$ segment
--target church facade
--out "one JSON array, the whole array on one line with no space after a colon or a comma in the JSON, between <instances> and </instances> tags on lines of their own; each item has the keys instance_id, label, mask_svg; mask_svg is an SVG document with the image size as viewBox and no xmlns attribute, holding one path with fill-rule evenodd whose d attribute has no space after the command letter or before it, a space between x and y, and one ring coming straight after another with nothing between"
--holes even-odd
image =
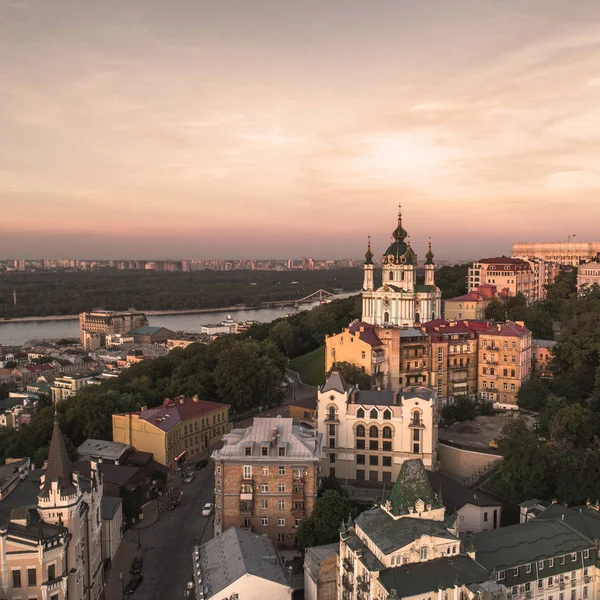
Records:
<instances>
[{"instance_id":1,"label":"church facade","mask_svg":"<svg viewBox=\"0 0 600 600\"><path fill-rule=\"evenodd\" d=\"M392 234L393 240L382 256L382 281L379 287L375 288L373 256L371 249L370 238L365 256L363 289L362 293L362 321L377 326L415 327L421 323L436 319L441 317L441 291L435 284L433 255L430 240L425 265L425 278L423 284L417 283L416 271L417 265L417 256L411 247L409 236L402 223L402 215L399 209L397 226Z\"/></svg>"}]
</instances>

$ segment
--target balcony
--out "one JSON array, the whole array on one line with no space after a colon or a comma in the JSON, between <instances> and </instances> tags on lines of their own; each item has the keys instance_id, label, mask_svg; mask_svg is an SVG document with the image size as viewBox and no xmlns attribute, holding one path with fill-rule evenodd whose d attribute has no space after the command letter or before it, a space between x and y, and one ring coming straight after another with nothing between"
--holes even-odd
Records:
<instances>
[{"instance_id":1,"label":"balcony","mask_svg":"<svg viewBox=\"0 0 600 600\"><path fill-rule=\"evenodd\" d=\"M448 370L455 371L466 371L469 369L469 365L464 365L459 364L455 365L448 365Z\"/></svg>"},{"instance_id":2,"label":"balcony","mask_svg":"<svg viewBox=\"0 0 600 600\"><path fill-rule=\"evenodd\" d=\"M239 510L240 508L240 514L243 516L251 516L253 513L253 503L250 501L240 501Z\"/></svg>"},{"instance_id":3,"label":"balcony","mask_svg":"<svg viewBox=\"0 0 600 600\"><path fill-rule=\"evenodd\" d=\"M295 486L292 489L292 493L291 495L292 501L304 501L304 489L299 488Z\"/></svg>"},{"instance_id":4,"label":"balcony","mask_svg":"<svg viewBox=\"0 0 600 600\"><path fill-rule=\"evenodd\" d=\"M425 425L423 421L420 419L414 419L414 418L409 421L409 427L414 428L421 429L425 429Z\"/></svg>"},{"instance_id":5,"label":"balcony","mask_svg":"<svg viewBox=\"0 0 600 600\"><path fill-rule=\"evenodd\" d=\"M304 507L300 508L301 507L293 507L291 513L296 517L303 517L306 515Z\"/></svg>"},{"instance_id":6,"label":"balcony","mask_svg":"<svg viewBox=\"0 0 600 600\"><path fill-rule=\"evenodd\" d=\"M240 501L252 501L253 499L253 495L252 486L243 486L240 492Z\"/></svg>"},{"instance_id":7,"label":"balcony","mask_svg":"<svg viewBox=\"0 0 600 600\"><path fill-rule=\"evenodd\" d=\"M358 589L361 591L368 592L370 586L370 582L369 578L365 576L362 576L357 578Z\"/></svg>"},{"instance_id":8,"label":"balcony","mask_svg":"<svg viewBox=\"0 0 600 600\"><path fill-rule=\"evenodd\" d=\"M354 566L352 562L347 558L346 557L343 561L343 566L346 571L353 572L354 570Z\"/></svg>"},{"instance_id":9,"label":"balcony","mask_svg":"<svg viewBox=\"0 0 600 600\"><path fill-rule=\"evenodd\" d=\"M385 360L385 354L383 353L373 353L372 356L372 364L380 364L384 362Z\"/></svg>"},{"instance_id":10,"label":"balcony","mask_svg":"<svg viewBox=\"0 0 600 600\"><path fill-rule=\"evenodd\" d=\"M353 590L354 587L352 582L348 576L349 575L344 574L342 577L342 584L344 588L350 591Z\"/></svg>"},{"instance_id":11,"label":"balcony","mask_svg":"<svg viewBox=\"0 0 600 600\"><path fill-rule=\"evenodd\" d=\"M328 413L324 421L325 424L339 424L339 419L338 419L336 414L334 414Z\"/></svg>"}]
</instances>

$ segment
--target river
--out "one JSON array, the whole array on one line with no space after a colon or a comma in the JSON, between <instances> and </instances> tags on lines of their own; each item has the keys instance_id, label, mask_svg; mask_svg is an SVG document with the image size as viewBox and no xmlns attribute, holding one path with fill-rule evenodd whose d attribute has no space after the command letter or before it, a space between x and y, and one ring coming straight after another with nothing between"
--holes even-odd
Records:
<instances>
[{"instance_id":1,"label":"river","mask_svg":"<svg viewBox=\"0 0 600 600\"><path fill-rule=\"evenodd\" d=\"M293 307L273 308L248 309L217 312L177 314L169 315L148 315L149 326L161 326L174 331L199 332L201 325L223 322L229 315L234 321L245 321L250 320L262 322L269 322L294 312ZM0 345L21 345L31 340L51 340L79 338L79 323L78 318L64 320L48 320L0 323ZM302 310L309 310L317 306L318 302L308 304L302 304ZM338 298L345 297L352 294L341 294Z\"/></svg>"}]
</instances>

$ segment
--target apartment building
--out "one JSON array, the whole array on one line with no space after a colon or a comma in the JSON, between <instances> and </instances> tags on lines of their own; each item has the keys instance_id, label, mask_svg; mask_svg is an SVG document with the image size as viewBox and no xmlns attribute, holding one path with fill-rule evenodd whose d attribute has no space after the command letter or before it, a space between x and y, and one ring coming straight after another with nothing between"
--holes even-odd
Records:
<instances>
[{"instance_id":1,"label":"apartment building","mask_svg":"<svg viewBox=\"0 0 600 600\"><path fill-rule=\"evenodd\" d=\"M465 321L450 321L439 319L424 324L423 328L428 334L430 345L430 358L431 386L436 389L438 398L444 401L463 395L472 397L477 393L478 343L476 329L477 324L471 324Z\"/></svg>"},{"instance_id":2,"label":"apartment building","mask_svg":"<svg viewBox=\"0 0 600 600\"><path fill-rule=\"evenodd\" d=\"M479 332L478 367L478 388L481 399L492 401L497 406L509 408L515 408L517 404L517 395L521 384L531 377L532 367L532 336L531 331L524 327L524 323L507 321L503 323L494 324Z\"/></svg>"},{"instance_id":3,"label":"apartment building","mask_svg":"<svg viewBox=\"0 0 600 600\"><path fill-rule=\"evenodd\" d=\"M534 256L513 257L516 258L521 258L529 263L531 267L533 275L533 294L536 300L542 300L546 298L547 286L553 284L561 269L561 265L557 262L550 261Z\"/></svg>"},{"instance_id":4,"label":"apartment building","mask_svg":"<svg viewBox=\"0 0 600 600\"><path fill-rule=\"evenodd\" d=\"M101 507L103 496L103 480L95 462L90 471L90 477L84 477L72 470L65 442L58 423L55 419L46 472L33 471L0 503L0 583L3 598L8 600L31 599L55 600L80 599L98 600L102 595L104 584L103 578L101 534L102 530Z\"/></svg>"},{"instance_id":5,"label":"apartment building","mask_svg":"<svg viewBox=\"0 0 600 600\"><path fill-rule=\"evenodd\" d=\"M600 260L596 259L579 265L577 271L577 285L578 293L581 294L584 289L588 289L595 285L600 287Z\"/></svg>"},{"instance_id":6,"label":"apartment building","mask_svg":"<svg viewBox=\"0 0 600 600\"><path fill-rule=\"evenodd\" d=\"M556 344L556 341L550 340L532 339L532 374L533 376L545 379L550 379L554 376L551 369L551 364L553 357L553 350Z\"/></svg>"},{"instance_id":7,"label":"apartment building","mask_svg":"<svg viewBox=\"0 0 600 600\"><path fill-rule=\"evenodd\" d=\"M497 296L497 286L490 284L483 284L472 290L467 294L444 300L444 318L449 321L468 320L481 320L485 319L485 311L492 299Z\"/></svg>"},{"instance_id":8,"label":"apartment building","mask_svg":"<svg viewBox=\"0 0 600 600\"><path fill-rule=\"evenodd\" d=\"M529 303L537 299L537 290L532 267L530 263L521 259L502 256L482 259L472 264L468 272L467 283L468 293L485 284L491 284L496 286L498 293L502 295L515 296L520 293L524 295Z\"/></svg>"},{"instance_id":9,"label":"apartment building","mask_svg":"<svg viewBox=\"0 0 600 600\"><path fill-rule=\"evenodd\" d=\"M113 441L132 446L137 450L152 453L156 462L168 467L172 474L176 466L176 462L188 459L192 460L205 454L216 441L230 429L229 416L229 405L200 399L196 396L189 398L181 396L173 399L166 398L161 406L130 413L112 414Z\"/></svg>"},{"instance_id":10,"label":"apartment building","mask_svg":"<svg viewBox=\"0 0 600 600\"><path fill-rule=\"evenodd\" d=\"M600 242L581 242L570 241L566 242L556 242L514 243L512 246L512 255L523 257L536 257L548 262L558 263L559 265L572 266L576 267L583 262L588 262L595 259L600 252Z\"/></svg>"},{"instance_id":11,"label":"apartment building","mask_svg":"<svg viewBox=\"0 0 600 600\"><path fill-rule=\"evenodd\" d=\"M96 374L75 374L58 377L53 381L50 387L53 403L58 403L67 398L74 396L80 389L84 387L94 378Z\"/></svg>"},{"instance_id":12,"label":"apartment building","mask_svg":"<svg viewBox=\"0 0 600 600\"><path fill-rule=\"evenodd\" d=\"M131 311L123 312L100 310L96 310L89 312L84 312L79 315L80 327L80 338L82 346L86 350L93 350L106 346L106 336L110 334L126 334L130 331L136 328L148 325L148 321L144 313Z\"/></svg>"},{"instance_id":13,"label":"apartment building","mask_svg":"<svg viewBox=\"0 0 600 600\"><path fill-rule=\"evenodd\" d=\"M214 531L216 537L232 527L240 527L267 537L281 548L293 548L296 544L296 529L301 519L311 515L317 496L319 471L319 463L322 453L322 435L293 424L292 418L255 418L251 426L245 429L235 429L223 437L224 446L211 454L215 464L215 498Z\"/></svg>"},{"instance_id":14,"label":"apartment building","mask_svg":"<svg viewBox=\"0 0 600 600\"><path fill-rule=\"evenodd\" d=\"M439 497L432 489L422 464L417 460L405 462L388 500L360 514L355 523L350 520L340 528L340 549L338 598L342 600L387 600L436 598L440 600L528 600L534 598L541 600L581 600L597 598L597 546L595 541L600 535L600 516L594 507L569 508L556 504L542 511L538 517L525 523L482 532L469 537L459 537L461 530L459 522L449 518Z\"/></svg>"},{"instance_id":15,"label":"apartment building","mask_svg":"<svg viewBox=\"0 0 600 600\"><path fill-rule=\"evenodd\" d=\"M321 467L324 476L332 475L340 479L379 482L394 482L405 460L419 457L429 468L435 467L438 438L438 413L436 392L431 388L417 387L400 391L363 391L348 385L339 373L333 372L318 392L317 428L323 439L323 459Z\"/></svg>"}]
</instances>

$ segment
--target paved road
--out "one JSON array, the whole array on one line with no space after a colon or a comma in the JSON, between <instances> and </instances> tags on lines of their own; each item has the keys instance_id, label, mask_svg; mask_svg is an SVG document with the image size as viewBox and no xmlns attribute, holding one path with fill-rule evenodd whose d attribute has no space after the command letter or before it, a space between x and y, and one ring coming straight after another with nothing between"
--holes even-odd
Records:
<instances>
[{"instance_id":1,"label":"paved road","mask_svg":"<svg viewBox=\"0 0 600 600\"><path fill-rule=\"evenodd\" d=\"M192 575L192 551L195 543L204 543L213 537L212 517L203 517L201 513L203 505L207 502L213 502L214 477L212 462L197 474L192 484L180 484L181 488L184 492L181 505L172 511L164 511L156 523L139 532L144 556L143 583L132 596L132 600L138 599L148 600L183 599L186 586ZM127 538L136 539L138 532L129 532Z\"/></svg>"}]
</instances>

